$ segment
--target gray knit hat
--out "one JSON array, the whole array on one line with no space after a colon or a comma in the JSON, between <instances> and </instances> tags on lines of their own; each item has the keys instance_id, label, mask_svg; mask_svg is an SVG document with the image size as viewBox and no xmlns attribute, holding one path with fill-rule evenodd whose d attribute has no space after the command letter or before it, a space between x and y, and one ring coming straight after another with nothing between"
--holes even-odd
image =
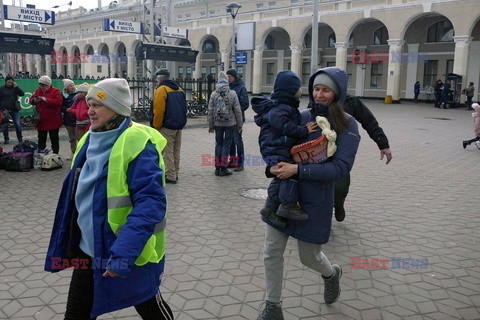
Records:
<instances>
[{"instance_id":1,"label":"gray knit hat","mask_svg":"<svg viewBox=\"0 0 480 320\"><path fill-rule=\"evenodd\" d=\"M316 85L321 85L325 86L329 88L335 93L338 98L340 91L337 85L333 79L328 75L327 74L322 72L318 74L315 78L313 83L313 87L318 86Z\"/></svg>"},{"instance_id":2,"label":"gray knit hat","mask_svg":"<svg viewBox=\"0 0 480 320\"><path fill-rule=\"evenodd\" d=\"M38 81L39 84L42 84L50 86L52 82L50 77L46 76L48 75L44 75L40 77Z\"/></svg>"},{"instance_id":3,"label":"gray knit hat","mask_svg":"<svg viewBox=\"0 0 480 320\"><path fill-rule=\"evenodd\" d=\"M122 78L110 78L101 81L90 87L90 90L86 97L86 100L93 99L99 103L104 105L116 113L130 118L131 110L131 106L133 103L128 82Z\"/></svg>"},{"instance_id":4,"label":"gray knit hat","mask_svg":"<svg viewBox=\"0 0 480 320\"><path fill-rule=\"evenodd\" d=\"M225 72L221 71L218 75L217 88L224 87L222 86L227 86L229 85L228 80L228 78Z\"/></svg>"}]
</instances>

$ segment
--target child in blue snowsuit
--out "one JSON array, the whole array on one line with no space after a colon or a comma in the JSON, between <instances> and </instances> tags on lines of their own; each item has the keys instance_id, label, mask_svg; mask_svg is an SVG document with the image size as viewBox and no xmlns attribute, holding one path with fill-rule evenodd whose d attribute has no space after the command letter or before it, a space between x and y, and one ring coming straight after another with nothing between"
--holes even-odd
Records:
<instances>
[{"instance_id":1,"label":"child in blue snowsuit","mask_svg":"<svg viewBox=\"0 0 480 320\"><path fill-rule=\"evenodd\" d=\"M255 97L251 99L252 108L256 112L255 121L260 128L259 143L262 156L267 165L267 170L282 161L291 163L293 162L290 151L299 139L307 137L309 133L315 132L317 126L315 122L310 122L305 126L300 125L301 117L298 109L301 95L301 80L294 72L287 70L279 73L275 80L273 92L270 99L266 97ZM308 215L302 212L298 204L297 186L298 181L294 179L285 179L273 178L268 189L268 197L261 214L280 226L285 226L285 219L302 220L308 219Z\"/></svg>"}]
</instances>

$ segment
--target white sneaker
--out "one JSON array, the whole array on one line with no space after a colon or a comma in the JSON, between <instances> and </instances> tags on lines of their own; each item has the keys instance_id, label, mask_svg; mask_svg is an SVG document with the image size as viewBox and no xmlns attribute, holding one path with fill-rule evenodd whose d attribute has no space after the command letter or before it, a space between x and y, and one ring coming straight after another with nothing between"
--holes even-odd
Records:
<instances>
[{"instance_id":1,"label":"white sneaker","mask_svg":"<svg viewBox=\"0 0 480 320\"><path fill-rule=\"evenodd\" d=\"M478 149L480 149L480 141L476 141L475 143Z\"/></svg>"}]
</instances>

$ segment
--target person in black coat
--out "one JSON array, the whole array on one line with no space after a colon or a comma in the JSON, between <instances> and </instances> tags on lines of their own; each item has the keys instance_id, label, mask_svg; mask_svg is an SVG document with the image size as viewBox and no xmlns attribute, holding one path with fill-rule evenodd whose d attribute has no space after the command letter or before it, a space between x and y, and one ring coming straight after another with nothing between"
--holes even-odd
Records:
<instances>
[{"instance_id":1,"label":"person in black coat","mask_svg":"<svg viewBox=\"0 0 480 320\"><path fill-rule=\"evenodd\" d=\"M0 110L4 110L5 112L9 114L15 126L16 130L16 135L19 143L23 142L22 130L20 120L20 116L19 112L21 109L20 101L19 103L18 98L20 96L24 96L24 91L18 87L14 80L12 76L8 75L5 79L5 85L2 87L0 87ZM5 145L9 143L9 125L10 124L6 123L1 126L3 132Z\"/></svg>"},{"instance_id":2,"label":"person in black coat","mask_svg":"<svg viewBox=\"0 0 480 320\"><path fill-rule=\"evenodd\" d=\"M359 98L347 94L343 107L346 112L354 117L362 126L367 132L370 137L377 145L380 151L380 160L383 160L385 156L387 165L392 159L392 153L390 149L388 139L383 130L379 125L377 120L370 110L362 102ZM338 222L343 221L345 217L344 203L349 191L350 181L350 176L349 174L343 179L335 182L335 217Z\"/></svg>"}]
</instances>

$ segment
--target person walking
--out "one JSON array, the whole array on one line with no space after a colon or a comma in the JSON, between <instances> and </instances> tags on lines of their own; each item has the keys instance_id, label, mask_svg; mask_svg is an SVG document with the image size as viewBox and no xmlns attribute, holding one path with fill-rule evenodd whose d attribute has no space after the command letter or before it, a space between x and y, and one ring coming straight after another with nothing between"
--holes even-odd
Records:
<instances>
[{"instance_id":1,"label":"person walking","mask_svg":"<svg viewBox=\"0 0 480 320\"><path fill-rule=\"evenodd\" d=\"M310 100L308 109L301 111L302 120L301 124L305 125L309 122L314 121L318 115L327 119L337 134L336 142L337 146L336 151L329 161L320 163L296 164L281 162L276 166L266 168L267 177L273 175L281 179L288 179L294 176L298 177L298 189L301 208L310 216L307 221L288 220L283 228L275 225L262 215L262 219L266 224L264 254L265 278L266 282L266 303L257 320L280 320L284 319L281 305L284 262L283 256L289 236L296 238L300 260L303 264L321 274L325 285L324 294L324 299L327 304L333 303L339 298L340 290L341 266L333 265L322 251L322 244L327 243L331 232L331 222L333 210L334 189L332 183L344 177L352 168L360 139L357 125L354 118L343 112L342 104L345 100L348 81L348 74L341 69L334 67L320 69L310 76L308 87ZM311 141L320 137L322 130L318 130L308 136L307 141Z\"/></svg>"},{"instance_id":2,"label":"person walking","mask_svg":"<svg viewBox=\"0 0 480 320\"><path fill-rule=\"evenodd\" d=\"M442 94L443 87L443 83L439 78L436 83L434 88L435 96L435 102L434 107L437 108L441 108L440 105L441 98Z\"/></svg>"},{"instance_id":3,"label":"person walking","mask_svg":"<svg viewBox=\"0 0 480 320\"><path fill-rule=\"evenodd\" d=\"M171 309L163 299L159 289L161 276L164 270L166 242L165 234L167 201L164 186L164 165L161 153L168 141L156 130L134 122L130 119L132 99L128 82L124 79L111 78L101 81L92 86L87 98L89 108L88 113L91 123L90 131L79 141L70 170L63 184L56 212L45 264L45 271L56 272L73 266L73 271L68 294L64 318L68 320L93 319L102 314L133 306L143 319L168 320L174 319Z\"/></svg>"},{"instance_id":4,"label":"person walking","mask_svg":"<svg viewBox=\"0 0 480 320\"><path fill-rule=\"evenodd\" d=\"M230 89L235 91L239 100L242 116L243 124L245 121L245 112L249 106L249 100L247 92L245 85L243 81L238 75L237 71L233 68L226 71L228 79ZM244 170L244 144L242 136L242 131L234 130L234 134L232 146L231 145L229 156L230 154L230 163L228 163L236 168L233 170L238 172ZM232 158L234 160L232 163Z\"/></svg>"},{"instance_id":5,"label":"person walking","mask_svg":"<svg viewBox=\"0 0 480 320\"><path fill-rule=\"evenodd\" d=\"M8 75L5 78L5 85L0 88L0 111L2 111L9 115L12 120L15 127L17 139L20 144L23 140L23 137L21 124L20 119L20 115L21 105L19 100L18 102L18 97L24 96L25 94L23 90L17 86L12 76ZM10 139L9 136L9 122L1 125L4 138L4 143L8 144Z\"/></svg>"},{"instance_id":6,"label":"person walking","mask_svg":"<svg viewBox=\"0 0 480 320\"><path fill-rule=\"evenodd\" d=\"M389 164L393 157L392 152L391 152L388 139L383 130L379 125L377 119L362 101L357 97L347 94L345 101L343 104L344 111L354 117L356 121L358 121L367 132L369 136L377 145L380 151L380 160L386 159L386 164ZM348 175L344 178L335 182L335 197L334 209L336 221L342 222L345 218L345 214L344 203L349 192L350 180L350 174L346 174Z\"/></svg>"},{"instance_id":7,"label":"person walking","mask_svg":"<svg viewBox=\"0 0 480 320\"><path fill-rule=\"evenodd\" d=\"M209 133L215 132L215 175L220 176L228 176L233 174L227 169L229 153L233 140L234 131L242 131L243 122L240 105L236 92L234 90L230 90L227 76L222 70L218 76L216 89L212 94L209 101L207 118L209 127Z\"/></svg>"},{"instance_id":8,"label":"person walking","mask_svg":"<svg viewBox=\"0 0 480 320\"><path fill-rule=\"evenodd\" d=\"M420 83L421 82L417 81L416 82L414 85L414 102L417 103L418 101L418 97L420 93Z\"/></svg>"},{"instance_id":9,"label":"person walking","mask_svg":"<svg viewBox=\"0 0 480 320\"><path fill-rule=\"evenodd\" d=\"M39 86L29 100L29 103L35 106L36 110L40 113L41 119L35 126L38 134L38 147L39 151L44 150L46 147L47 134L50 137L53 153L58 154L59 152L59 129L62 125L61 106L63 102L63 97L59 89L53 87L50 77L45 75L40 77L38 81Z\"/></svg>"},{"instance_id":10,"label":"person walking","mask_svg":"<svg viewBox=\"0 0 480 320\"><path fill-rule=\"evenodd\" d=\"M67 131L70 145L71 155L65 160L71 160L76 149L77 144L77 140L75 135L75 131L76 121L75 114L67 111L73 104L77 93L75 85L73 81L69 79L63 79L62 81L64 86L63 95L63 100L61 108L63 115L63 123Z\"/></svg>"},{"instance_id":11,"label":"person walking","mask_svg":"<svg viewBox=\"0 0 480 320\"><path fill-rule=\"evenodd\" d=\"M470 82L468 87L466 88L465 89L465 93L467 100L466 104L467 104L466 110L472 110L472 102L474 94L474 90L475 90L474 86L474 82Z\"/></svg>"},{"instance_id":12,"label":"person walking","mask_svg":"<svg viewBox=\"0 0 480 320\"><path fill-rule=\"evenodd\" d=\"M474 123L474 130L475 138L468 140L464 140L462 144L464 149L465 149L467 145L469 145L475 141L477 146L480 150L480 106L478 103L474 103L473 102L472 107L474 111L472 114L473 119Z\"/></svg>"},{"instance_id":13,"label":"person walking","mask_svg":"<svg viewBox=\"0 0 480 320\"><path fill-rule=\"evenodd\" d=\"M176 82L170 79L170 72L166 69L161 69L156 72L157 86L154 94L153 103L153 121L152 119L153 128L158 129L168 142L162 153L165 160L166 172L166 182L173 184L177 183L179 174L180 164L180 151L181 147L182 131L187 121L187 116L186 97L185 93Z\"/></svg>"}]
</instances>

